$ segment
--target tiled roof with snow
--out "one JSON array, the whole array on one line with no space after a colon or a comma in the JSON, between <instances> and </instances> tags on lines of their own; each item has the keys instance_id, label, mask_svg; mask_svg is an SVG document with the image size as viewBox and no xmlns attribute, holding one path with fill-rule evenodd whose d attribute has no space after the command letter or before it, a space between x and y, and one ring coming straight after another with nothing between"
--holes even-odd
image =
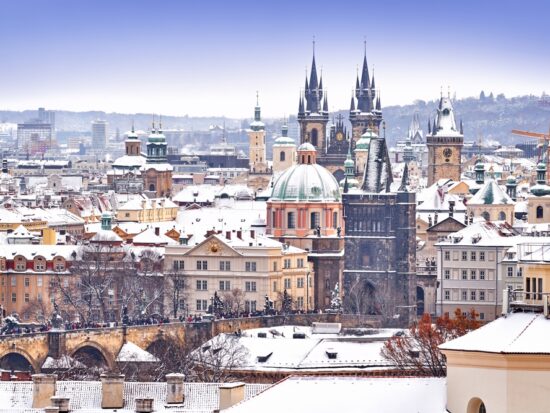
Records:
<instances>
[{"instance_id":1,"label":"tiled roof with snow","mask_svg":"<svg viewBox=\"0 0 550 413\"><path fill-rule=\"evenodd\" d=\"M515 203L498 184L494 179L489 179L476 193L468 202L469 205L500 205L513 204Z\"/></svg>"}]
</instances>

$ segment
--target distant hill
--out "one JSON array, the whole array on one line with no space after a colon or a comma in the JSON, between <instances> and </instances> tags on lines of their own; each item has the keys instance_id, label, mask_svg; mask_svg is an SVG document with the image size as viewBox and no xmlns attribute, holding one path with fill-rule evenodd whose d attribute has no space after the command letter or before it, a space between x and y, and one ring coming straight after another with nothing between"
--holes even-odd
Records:
<instances>
[{"instance_id":1,"label":"distant hill","mask_svg":"<svg viewBox=\"0 0 550 413\"><path fill-rule=\"evenodd\" d=\"M457 124L463 119L465 141L476 141L481 137L484 142L497 141L503 144L512 144L525 141L520 137L515 137L509 132L513 129L521 129L542 132L548 132L550 124L550 97L524 96L507 98L502 95L495 97L482 93L479 98L469 98L454 100L454 106ZM56 112L56 126L59 131L74 132L90 132L92 120L103 119L109 121L109 129L112 134L119 128L121 134L130 129L133 121L136 128L146 130L150 127L152 119L150 114L133 114L107 113L99 111L75 112L60 110ZM411 105L383 107L383 115L386 122L386 136L390 145L406 136L410 122L415 112L418 112L423 130L427 133L428 119L434 119L438 101L417 101ZM209 126L214 124L221 125L225 122L228 130L246 126L250 119L232 119L220 117L211 117L167 116L162 118L164 127L172 129L199 130L207 130ZM35 110L25 111L0 111L0 121L19 123L37 116ZM265 119L268 136L280 133L280 119ZM347 118L348 110L340 110L342 114ZM246 141L245 135L241 134L239 139Z\"/></svg>"}]
</instances>

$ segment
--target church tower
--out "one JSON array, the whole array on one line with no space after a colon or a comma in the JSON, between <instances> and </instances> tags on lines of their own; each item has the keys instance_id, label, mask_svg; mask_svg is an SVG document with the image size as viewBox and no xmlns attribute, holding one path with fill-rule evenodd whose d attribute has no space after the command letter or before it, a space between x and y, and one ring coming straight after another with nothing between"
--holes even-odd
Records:
<instances>
[{"instance_id":1,"label":"church tower","mask_svg":"<svg viewBox=\"0 0 550 413\"><path fill-rule=\"evenodd\" d=\"M281 136L276 139L273 145L273 172L276 173L281 172L292 166L296 163L296 146L294 140L288 136L288 127L286 121L282 127Z\"/></svg>"},{"instance_id":2,"label":"church tower","mask_svg":"<svg viewBox=\"0 0 550 413\"><path fill-rule=\"evenodd\" d=\"M249 168L252 173L263 173L267 172L266 147L266 138L265 125L261 120L261 109L259 105L259 100L258 93L256 93L257 100L254 115L254 121L250 124L250 128L247 132L249 139Z\"/></svg>"},{"instance_id":3,"label":"church tower","mask_svg":"<svg viewBox=\"0 0 550 413\"><path fill-rule=\"evenodd\" d=\"M135 132L134 125L132 125L132 130L130 131L132 132L127 135L127 139L125 141L126 155L131 156L140 156L141 154L141 143L138 136Z\"/></svg>"},{"instance_id":4,"label":"church tower","mask_svg":"<svg viewBox=\"0 0 550 413\"><path fill-rule=\"evenodd\" d=\"M350 107L350 114L349 118L352 125L352 134L353 144L358 141L365 132L370 128L376 133L379 133L379 129L382 118L381 103L379 94L376 89L374 73L371 80L368 67L366 53L366 43L363 63L360 80L358 73L354 91L354 95L352 95Z\"/></svg>"},{"instance_id":5,"label":"church tower","mask_svg":"<svg viewBox=\"0 0 550 413\"><path fill-rule=\"evenodd\" d=\"M172 175L173 167L167 161L167 145L166 138L162 131L162 125L159 120L159 127L157 130L154 123L150 134L148 138L147 147L147 156L146 163L141 168L145 189L151 196L158 197L170 197L172 189Z\"/></svg>"},{"instance_id":6,"label":"church tower","mask_svg":"<svg viewBox=\"0 0 550 413\"><path fill-rule=\"evenodd\" d=\"M462 121L458 129L455 121L454 113L450 96L445 97L441 96L437 110L437 114L430 132L426 138L428 150L428 186L430 186L440 179L450 179L454 181L459 181L461 176L461 155L463 144L463 132Z\"/></svg>"},{"instance_id":7,"label":"church tower","mask_svg":"<svg viewBox=\"0 0 550 413\"><path fill-rule=\"evenodd\" d=\"M328 102L326 94L323 88L322 78L318 77L316 66L315 51L314 49L310 77L308 82L307 75L306 76L304 92L299 101L298 119L300 132L300 143L309 142L315 147L320 158L322 158L326 151L326 132L328 120Z\"/></svg>"}]
</instances>

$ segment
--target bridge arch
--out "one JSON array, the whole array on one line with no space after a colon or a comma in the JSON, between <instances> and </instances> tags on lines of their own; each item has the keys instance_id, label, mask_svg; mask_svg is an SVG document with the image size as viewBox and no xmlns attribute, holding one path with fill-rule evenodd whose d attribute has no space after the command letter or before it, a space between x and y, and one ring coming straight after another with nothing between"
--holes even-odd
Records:
<instances>
[{"instance_id":1,"label":"bridge arch","mask_svg":"<svg viewBox=\"0 0 550 413\"><path fill-rule=\"evenodd\" d=\"M33 373L39 373L41 367L40 363L31 356L28 352L23 349L16 347L7 350L0 354L0 367L7 370L11 370L28 371L29 367L31 368Z\"/></svg>"},{"instance_id":2,"label":"bridge arch","mask_svg":"<svg viewBox=\"0 0 550 413\"><path fill-rule=\"evenodd\" d=\"M86 362L90 363L90 361L98 361L98 363L88 367L100 366L101 362L102 361L107 368L112 369L115 367L115 357L99 343L92 341L85 341L75 347L69 355L73 358L78 359L80 355L84 356L85 360L82 360L84 364L89 365ZM102 360L97 360L99 355L102 359Z\"/></svg>"}]
</instances>

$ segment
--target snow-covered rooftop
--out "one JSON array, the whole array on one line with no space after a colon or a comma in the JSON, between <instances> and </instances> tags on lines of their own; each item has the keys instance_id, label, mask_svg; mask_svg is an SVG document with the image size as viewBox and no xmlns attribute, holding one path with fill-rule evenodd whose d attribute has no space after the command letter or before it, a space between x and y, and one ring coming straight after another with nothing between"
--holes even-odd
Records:
<instances>
[{"instance_id":1,"label":"snow-covered rooftop","mask_svg":"<svg viewBox=\"0 0 550 413\"><path fill-rule=\"evenodd\" d=\"M131 363L140 362L156 362L160 360L150 353L131 342L126 342L122 347L117 356L116 361L119 362L133 362Z\"/></svg>"}]
</instances>

